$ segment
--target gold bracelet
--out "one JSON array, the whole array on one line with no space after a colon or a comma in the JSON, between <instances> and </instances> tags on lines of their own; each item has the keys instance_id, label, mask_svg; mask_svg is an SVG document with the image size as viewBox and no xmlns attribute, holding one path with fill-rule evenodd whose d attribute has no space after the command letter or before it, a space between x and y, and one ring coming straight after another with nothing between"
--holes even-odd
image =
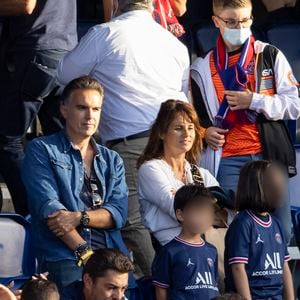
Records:
<instances>
[{"instance_id":1,"label":"gold bracelet","mask_svg":"<svg viewBox=\"0 0 300 300\"><path fill-rule=\"evenodd\" d=\"M77 263L77 264L79 267L82 266L83 262L88 258L94 253L94 251L90 249L91 250L89 250L81 256L80 257Z\"/></svg>"}]
</instances>

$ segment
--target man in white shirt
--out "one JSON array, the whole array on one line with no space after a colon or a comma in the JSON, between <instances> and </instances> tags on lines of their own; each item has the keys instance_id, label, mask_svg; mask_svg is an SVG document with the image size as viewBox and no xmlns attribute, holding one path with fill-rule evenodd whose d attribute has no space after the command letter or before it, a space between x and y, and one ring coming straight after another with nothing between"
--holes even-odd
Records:
<instances>
[{"instance_id":1,"label":"man in white shirt","mask_svg":"<svg viewBox=\"0 0 300 300\"><path fill-rule=\"evenodd\" d=\"M152 0L119 0L114 2L117 4L117 16L110 22L93 27L81 40L77 47L67 55L60 63L58 71L58 78L61 83L66 84L71 80L80 76L87 74L99 80L104 87L105 94L100 129L100 136L104 143L119 153L124 161L126 172L126 178L129 189L129 211L128 222L123 231L123 238L128 247L133 251L135 259L145 276L151 275L151 265L154 254L149 234L141 223L136 186L137 173L136 168L136 162L147 142L150 128L155 119L161 103L169 99L175 99L187 101L187 96L189 73L189 59L188 52L185 46L153 20L151 15L152 7Z\"/></svg>"}]
</instances>

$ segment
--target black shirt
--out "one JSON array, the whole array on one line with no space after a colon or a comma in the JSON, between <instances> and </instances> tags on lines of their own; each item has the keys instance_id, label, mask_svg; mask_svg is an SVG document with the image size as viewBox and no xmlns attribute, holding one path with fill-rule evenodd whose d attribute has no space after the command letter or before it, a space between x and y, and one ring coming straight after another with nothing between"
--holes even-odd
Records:
<instances>
[{"instance_id":1,"label":"black shirt","mask_svg":"<svg viewBox=\"0 0 300 300\"><path fill-rule=\"evenodd\" d=\"M90 176L89 178L86 173L85 176L84 183L80 195L80 197L84 204L86 210L90 210L97 209L101 208L102 203L99 205L93 206L93 195L94 194L92 186L95 185L96 193L100 198L103 202L103 195L101 183L97 180L94 168L92 166ZM106 248L106 239L104 231L100 229L90 228L86 229L82 229L80 233L92 249Z\"/></svg>"}]
</instances>

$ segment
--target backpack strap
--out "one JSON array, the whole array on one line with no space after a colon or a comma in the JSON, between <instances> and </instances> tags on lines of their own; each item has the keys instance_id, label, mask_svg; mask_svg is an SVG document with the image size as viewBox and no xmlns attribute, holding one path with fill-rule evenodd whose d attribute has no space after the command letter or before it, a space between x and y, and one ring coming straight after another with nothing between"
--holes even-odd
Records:
<instances>
[{"instance_id":1,"label":"backpack strap","mask_svg":"<svg viewBox=\"0 0 300 300\"><path fill-rule=\"evenodd\" d=\"M199 169L195 164L191 164L191 171L194 183L203 187L204 187L204 180Z\"/></svg>"}]
</instances>

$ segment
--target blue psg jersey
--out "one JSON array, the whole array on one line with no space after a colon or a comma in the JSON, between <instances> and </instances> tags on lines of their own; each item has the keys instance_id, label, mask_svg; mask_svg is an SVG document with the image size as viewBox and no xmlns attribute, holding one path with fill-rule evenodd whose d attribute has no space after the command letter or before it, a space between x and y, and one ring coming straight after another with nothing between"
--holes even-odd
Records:
<instances>
[{"instance_id":1,"label":"blue psg jersey","mask_svg":"<svg viewBox=\"0 0 300 300\"><path fill-rule=\"evenodd\" d=\"M156 257L153 263L153 284L162 288L168 289L169 299L180 300L187 299L191 300L196 299L211 299L218 295L219 295L217 284L217 276L218 268L217 251L215 247L205 242L197 243L189 243L177 237L164 246Z\"/></svg>"},{"instance_id":2,"label":"blue psg jersey","mask_svg":"<svg viewBox=\"0 0 300 300\"><path fill-rule=\"evenodd\" d=\"M247 210L239 213L235 218L229 228L225 238L225 282L227 291L236 291L231 270L231 265L239 263L244 264L247 274L251 291L252 299L262 299L283 300L283 268L284 262L289 260L286 243L283 238L282 231L279 222L269 214L265 217L259 217L252 212Z\"/></svg>"}]
</instances>

